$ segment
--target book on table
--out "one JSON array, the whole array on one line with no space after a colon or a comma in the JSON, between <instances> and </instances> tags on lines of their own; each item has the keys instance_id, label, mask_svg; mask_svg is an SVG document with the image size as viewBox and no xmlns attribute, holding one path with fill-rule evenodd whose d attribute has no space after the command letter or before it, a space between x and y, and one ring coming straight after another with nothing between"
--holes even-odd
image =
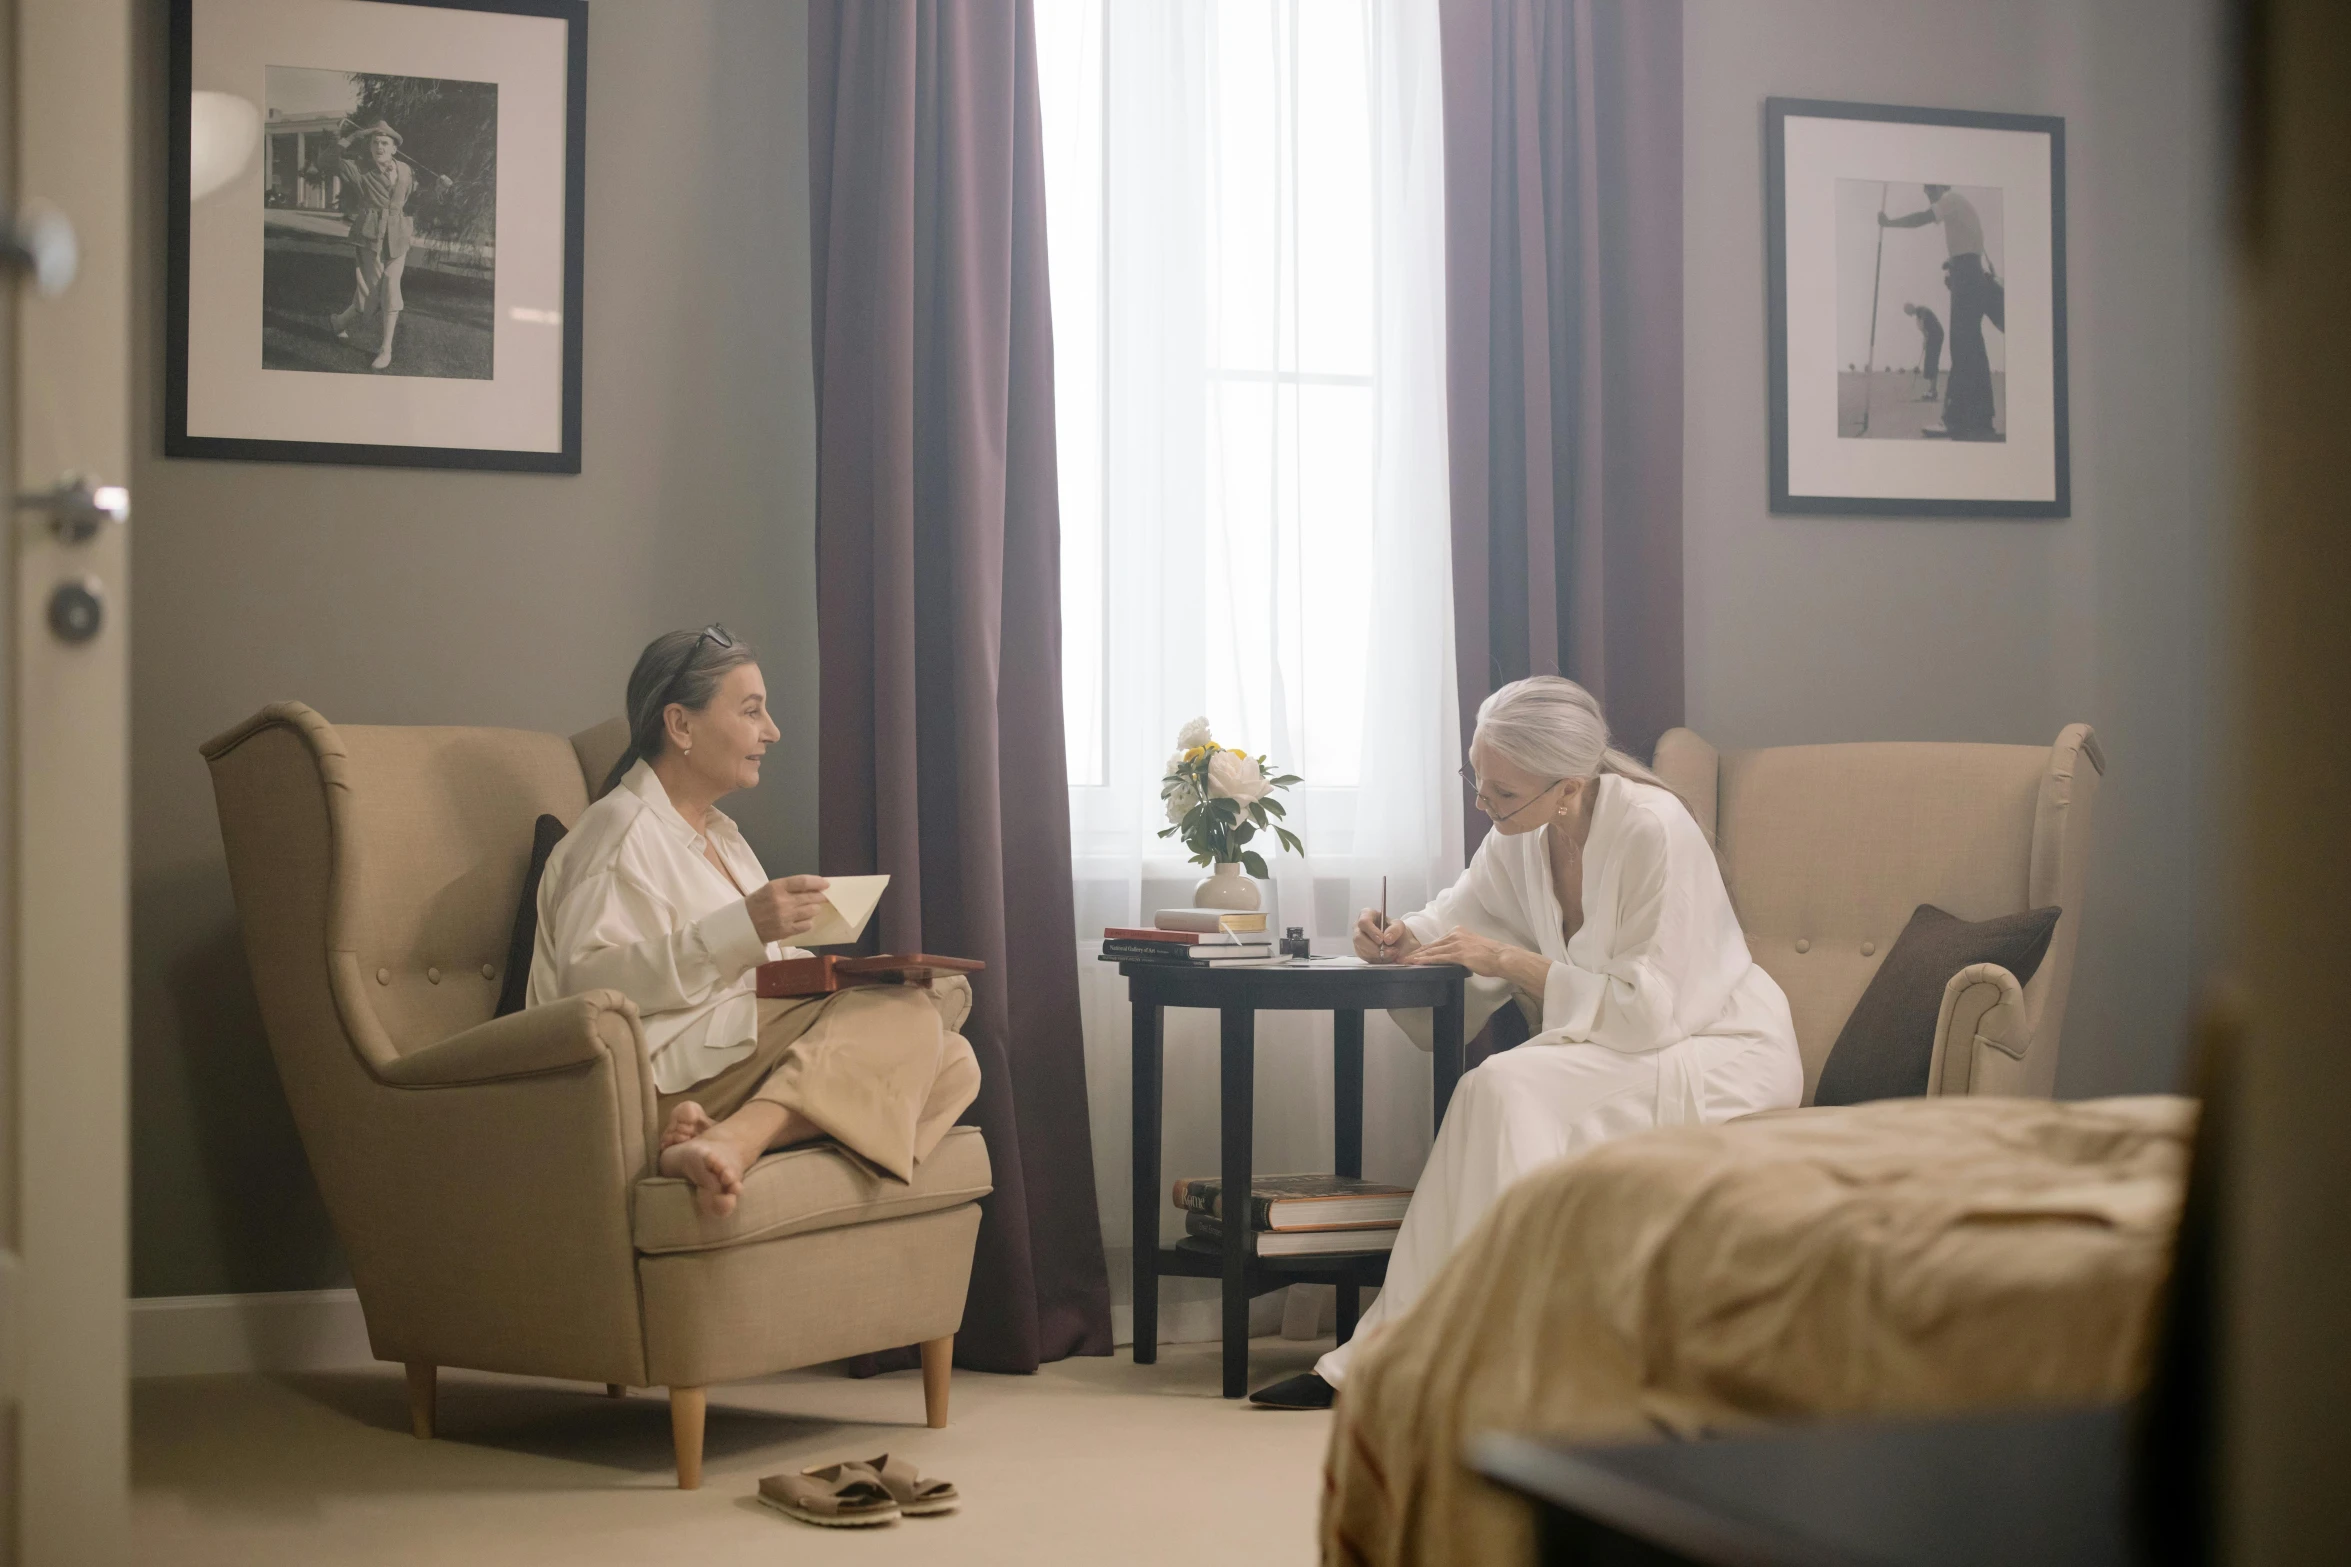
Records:
<instances>
[{"instance_id":1,"label":"book on table","mask_svg":"<svg viewBox=\"0 0 2351 1567\"><path fill-rule=\"evenodd\" d=\"M1268 916L1262 911L1242 911L1208 908L1174 908L1156 911L1153 921L1154 927L1163 931L1218 933L1222 932L1237 933L1264 932L1269 928Z\"/></svg>"},{"instance_id":2,"label":"book on table","mask_svg":"<svg viewBox=\"0 0 2351 1567\"><path fill-rule=\"evenodd\" d=\"M1276 1231L1252 1231L1252 1248L1260 1257L1313 1256L1392 1251L1398 1231L1394 1224L1330 1229ZM1186 1232L1192 1237L1221 1247L1224 1233L1221 1220L1195 1212L1186 1215Z\"/></svg>"},{"instance_id":3,"label":"book on table","mask_svg":"<svg viewBox=\"0 0 2351 1567\"><path fill-rule=\"evenodd\" d=\"M1271 936L1263 931L1215 932L1164 929L1148 927L1105 927L1103 939L1153 943L1161 946L1195 948L1223 948L1237 946L1270 947L1274 944Z\"/></svg>"},{"instance_id":4,"label":"book on table","mask_svg":"<svg viewBox=\"0 0 2351 1567\"><path fill-rule=\"evenodd\" d=\"M1249 1223L1260 1231L1299 1231L1399 1224L1411 1199L1412 1189L1327 1173L1254 1175L1249 1193ZM1174 1183L1172 1195L1176 1208L1222 1220L1224 1216L1221 1178L1181 1178Z\"/></svg>"},{"instance_id":5,"label":"book on table","mask_svg":"<svg viewBox=\"0 0 2351 1567\"><path fill-rule=\"evenodd\" d=\"M1177 966L1242 966L1283 962L1270 941L1233 941L1210 938L1198 943L1190 943L1142 938L1105 932L1101 956L1109 961L1162 963Z\"/></svg>"}]
</instances>

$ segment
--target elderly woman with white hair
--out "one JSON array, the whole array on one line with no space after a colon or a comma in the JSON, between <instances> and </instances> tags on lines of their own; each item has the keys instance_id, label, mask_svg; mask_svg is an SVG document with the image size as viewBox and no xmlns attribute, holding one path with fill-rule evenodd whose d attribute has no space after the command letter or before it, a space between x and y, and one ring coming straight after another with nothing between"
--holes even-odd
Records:
<instances>
[{"instance_id":1,"label":"elderly woman with white hair","mask_svg":"<svg viewBox=\"0 0 2351 1567\"><path fill-rule=\"evenodd\" d=\"M1531 1171L1612 1138L1654 1127L1709 1123L1801 1101L1802 1066L1786 996L1751 957L1710 846L1682 800L1640 763L1609 746L1608 726L1592 696L1575 682L1545 675L1504 685L1482 703L1469 755L1480 806L1494 823L1461 878L1426 907L1389 925L1367 909L1356 926L1356 950L1372 963L1460 963L1540 1017L1540 1031L1516 1049L1490 1057L1460 1080L1398 1235L1382 1290L1354 1339L1321 1358L1315 1370L1258 1391L1256 1402L1290 1408L1327 1408L1359 1344L1410 1307L1506 1188Z\"/></svg>"}]
</instances>

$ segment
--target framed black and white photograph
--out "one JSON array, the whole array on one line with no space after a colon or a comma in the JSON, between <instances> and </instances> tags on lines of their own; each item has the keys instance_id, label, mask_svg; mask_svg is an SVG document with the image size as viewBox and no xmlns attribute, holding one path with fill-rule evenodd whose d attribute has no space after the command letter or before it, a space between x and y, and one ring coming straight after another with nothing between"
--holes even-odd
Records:
<instances>
[{"instance_id":1,"label":"framed black and white photograph","mask_svg":"<svg viewBox=\"0 0 2351 1567\"><path fill-rule=\"evenodd\" d=\"M174 456L579 473L586 0L174 0L173 112L165 452Z\"/></svg>"},{"instance_id":2,"label":"framed black and white photograph","mask_svg":"<svg viewBox=\"0 0 2351 1567\"><path fill-rule=\"evenodd\" d=\"M1772 510L1781 513L2049 517L2070 514L2067 412L2063 120L2052 117L1771 98L1766 106Z\"/></svg>"}]
</instances>

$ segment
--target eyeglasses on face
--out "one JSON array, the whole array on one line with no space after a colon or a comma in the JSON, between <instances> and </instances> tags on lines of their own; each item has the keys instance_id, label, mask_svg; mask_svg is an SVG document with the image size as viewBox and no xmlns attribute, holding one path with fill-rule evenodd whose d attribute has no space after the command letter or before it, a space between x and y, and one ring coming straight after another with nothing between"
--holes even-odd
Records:
<instances>
[{"instance_id":1,"label":"eyeglasses on face","mask_svg":"<svg viewBox=\"0 0 2351 1567\"><path fill-rule=\"evenodd\" d=\"M1510 821L1529 810L1553 789L1568 779L1564 776L1554 779L1544 785L1532 796L1514 810L1498 815L1495 808L1486 798L1482 787L1472 768L1463 766L1458 769L1460 777L1473 791L1475 805L1497 825Z\"/></svg>"}]
</instances>

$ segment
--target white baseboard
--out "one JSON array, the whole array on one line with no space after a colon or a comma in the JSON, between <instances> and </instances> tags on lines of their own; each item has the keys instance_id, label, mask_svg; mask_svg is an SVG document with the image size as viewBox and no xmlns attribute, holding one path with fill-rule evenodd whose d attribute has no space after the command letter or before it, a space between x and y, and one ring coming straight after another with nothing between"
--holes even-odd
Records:
<instances>
[{"instance_id":1,"label":"white baseboard","mask_svg":"<svg viewBox=\"0 0 2351 1567\"><path fill-rule=\"evenodd\" d=\"M276 1293L134 1298L128 1302L131 1375L141 1377L235 1373L333 1370L375 1365L355 1290L344 1288Z\"/></svg>"},{"instance_id":2,"label":"white baseboard","mask_svg":"<svg viewBox=\"0 0 2351 1567\"><path fill-rule=\"evenodd\" d=\"M1218 1280L1187 1277L1161 1277L1158 1340L1163 1344L1212 1342L1222 1338L1221 1287ZM1294 1286L1252 1299L1250 1307L1250 1335L1255 1338L1280 1333L1287 1337L1309 1339L1330 1334L1335 1328L1336 1296L1328 1285ZM1106 1252L1110 1286L1114 1345L1133 1344L1131 1251L1124 1247L1107 1247ZM1361 1299L1366 1308L1379 1297L1377 1287L1366 1288ZM1311 1298L1299 1302L1304 1311L1291 1306L1291 1298L1303 1293Z\"/></svg>"},{"instance_id":3,"label":"white baseboard","mask_svg":"<svg viewBox=\"0 0 2351 1567\"><path fill-rule=\"evenodd\" d=\"M346 1288L293 1292L133 1298L128 1303L132 1377L338 1370L376 1365L355 1291ZM1162 1281L1158 1339L1165 1344L1211 1342L1222 1336L1218 1281L1170 1277ZM1127 1255L1122 1247L1110 1254L1114 1343L1132 1344L1133 1324ZM1285 1331L1285 1291L1252 1300L1250 1331L1254 1337ZM1316 1332L1329 1332L1331 1305L1318 1302ZM1305 1331L1292 1312L1291 1332Z\"/></svg>"}]
</instances>

